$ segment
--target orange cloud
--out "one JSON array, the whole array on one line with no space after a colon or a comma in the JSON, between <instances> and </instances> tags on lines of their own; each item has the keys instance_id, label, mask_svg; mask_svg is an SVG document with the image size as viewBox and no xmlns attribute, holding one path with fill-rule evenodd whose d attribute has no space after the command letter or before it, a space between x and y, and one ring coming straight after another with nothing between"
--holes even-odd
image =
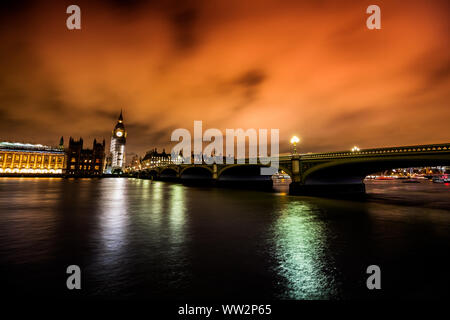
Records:
<instances>
[{"instance_id":1,"label":"orange cloud","mask_svg":"<svg viewBox=\"0 0 450 320\"><path fill-rule=\"evenodd\" d=\"M320 151L346 149L356 144L362 147L448 142L450 138L449 84L448 1L378 1L382 18L382 30L368 30L365 25L367 2L341 1L302 2L296 1L221 1L154 2L150 3L137 1L131 6L124 6L119 2L79 2L82 12L82 31L70 31L65 28L67 3L54 4L44 3L1 10L8 15L2 18L0 37L0 96L1 138L7 140L23 140L47 143L56 142L59 136L108 137L120 108L124 108L125 122L129 129L128 151L141 153L153 147L170 147L170 131L177 127L191 128L194 120L203 120L206 127L227 128L279 128L285 152L288 147L287 142L293 133L302 136L301 151Z\"/></svg>"}]
</instances>

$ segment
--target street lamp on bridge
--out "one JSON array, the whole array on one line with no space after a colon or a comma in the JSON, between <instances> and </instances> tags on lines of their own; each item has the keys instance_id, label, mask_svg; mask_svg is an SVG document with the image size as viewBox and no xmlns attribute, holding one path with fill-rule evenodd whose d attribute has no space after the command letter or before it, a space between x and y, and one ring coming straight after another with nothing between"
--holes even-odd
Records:
<instances>
[{"instance_id":1,"label":"street lamp on bridge","mask_svg":"<svg viewBox=\"0 0 450 320\"><path fill-rule=\"evenodd\" d=\"M293 136L290 141L291 144L293 144L293 155L296 155L297 151L296 153L296 146L299 141L300 143L300 139L296 136Z\"/></svg>"}]
</instances>

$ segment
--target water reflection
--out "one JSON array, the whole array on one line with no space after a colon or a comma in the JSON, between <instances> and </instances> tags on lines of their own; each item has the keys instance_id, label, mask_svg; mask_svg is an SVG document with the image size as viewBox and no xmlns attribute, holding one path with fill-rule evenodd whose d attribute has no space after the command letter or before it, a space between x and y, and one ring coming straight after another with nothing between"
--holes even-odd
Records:
<instances>
[{"instance_id":1,"label":"water reflection","mask_svg":"<svg viewBox=\"0 0 450 320\"><path fill-rule=\"evenodd\" d=\"M170 231L172 236L172 240L176 242L182 241L184 239L181 239L185 223L185 187L178 185L170 185L170 198L169 211Z\"/></svg>"},{"instance_id":2,"label":"water reflection","mask_svg":"<svg viewBox=\"0 0 450 320\"><path fill-rule=\"evenodd\" d=\"M129 216L127 210L128 202L126 190L128 182L124 179L104 179L100 181L102 189L99 208L101 208L101 212L98 225L100 236L101 246L97 248L96 261L96 271L101 273L116 274L120 274L123 269L123 252L127 244L127 237ZM97 241L98 237L94 236L94 241Z\"/></svg>"},{"instance_id":3,"label":"water reflection","mask_svg":"<svg viewBox=\"0 0 450 320\"><path fill-rule=\"evenodd\" d=\"M55 250L55 244L47 240L55 235L55 227L60 219L56 211L57 207L55 202L58 198L61 187L60 183L61 179L53 178L0 178L0 245L0 261L4 262L17 264L24 263L34 263L42 260L42 258L54 254ZM3 246L7 243L10 246ZM16 254L21 251L21 255Z\"/></svg>"},{"instance_id":4,"label":"water reflection","mask_svg":"<svg viewBox=\"0 0 450 320\"><path fill-rule=\"evenodd\" d=\"M255 299L372 298L365 285L366 265L377 263L385 270L383 281L392 285L383 287L383 297L426 297L432 294L438 297L448 295L446 268L440 268L449 250L450 220L447 190L437 191L438 186L421 183L401 194L401 202L381 203L372 200L360 201L312 198L225 189L191 188L176 184L133 179L6 179L0 179L0 270L5 280L3 284L9 295L43 295L73 298L73 293L65 289L66 269L69 264L78 264L82 267L83 281L80 297L164 299L251 298ZM379 200L393 197L390 187L374 185ZM434 204L416 207L403 204L404 200Z\"/></svg>"},{"instance_id":5,"label":"water reflection","mask_svg":"<svg viewBox=\"0 0 450 320\"><path fill-rule=\"evenodd\" d=\"M281 293L281 298L296 299L324 299L333 297L336 292L335 283L336 285L335 276L333 272L333 265L331 257L326 256L327 249L326 226L324 221L317 218L317 210L311 203L296 201L285 203L275 224L274 237L276 252L275 256L278 262L277 272L284 281L285 291Z\"/></svg>"},{"instance_id":6,"label":"water reflection","mask_svg":"<svg viewBox=\"0 0 450 320\"><path fill-rule=\"evenodd\" d=\"M185 230L186 226L185 215L185 187L180 185L171 185L169 193L170 193L169 208L168 213L169 215L168 240L170 244L170 249L168 258L172 263L179 262L186 260L186 247Z\"/></svg>"},{"instance_id":7,"label":"water reflection","mask_svg":"<svg viewBox=\"0 0 450 320\"><path fill-rule=\"evenodd\" d=\"M164 184L161 182L154 182L153 184L152 182L150 193L151 191L151 201L149 205L151 206L151 210L152 214L151 218L154 223L156 223L160 224L161 222L161 217L163 210L163 188Z\"/></svg>"}]
</instances>

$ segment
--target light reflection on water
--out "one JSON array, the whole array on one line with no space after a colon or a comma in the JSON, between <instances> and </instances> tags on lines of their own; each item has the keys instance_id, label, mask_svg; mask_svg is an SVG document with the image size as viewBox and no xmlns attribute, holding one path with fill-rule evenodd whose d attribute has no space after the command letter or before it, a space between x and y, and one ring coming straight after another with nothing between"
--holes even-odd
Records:
<instances>
[{"instance_id":1,"label":"light reflection on water","mask_svg":"<svg viewBox=\"0 0 450 320\"><path fill-rule=\"evenodd\" d=\"M133 179L23 179L1 178L0 183L0 271L6 280L5 288L15 295L64 295L65 269L69 264L79 264L84 272L83 294L90 297L189 298L234 298L239 297L295 299L313 299L371 297L365 287L365 266L375 262L387 270L387 283L394 284L383 288L383 293L389 297L441 296L449 283L445 268L437 268L449 253L450 231L449 188L433 185L392 185L367 184L371 193L367 201L339 200L288 196L285 190L277 194L233 190L186 187L182 185Z\"/></svg>"},{"instance_id":2,"label":"light reflection on water","mask_svg":"<svg viewBox=\"0 0 450 320\"><path fill-rule=\"evenodd\" d=\"M169 214L169 224L170 238L173 245L178 246L184 243L185 229L185 201L184 197L185 189L182 185L171 185L170 191Z\"/></svg>"},{"instance_id":3,"label":"light reflection on water","mask_svg":"<svg viewBox=\"0 0 450 320\"><path fill-rule=\"evenodd\" d=\"M128 238L130 213L127 206L128 200L126 180L122 179L103 179L100 187L102 191L100 194L99 205L101 213L99 217L99 223L98 228L101 240L101 246L97 249L96 260L97 270L92 271L98 272L104 275L108 274L116 277L124 273L123 267L124 267L123 261L121 261L128 244Z\"/></svg>"},{"instance_id":4,"label":"light reflection on water","mask_svg":"<svg viewBox=\"0 0 450 320\"><path fill-rule=\"evenodd\" d=\"M330 257L324 257L327 253L327 242L325 222L318 219L314 212L315 208L311 204L303 203L300 201L292 201L285 206L281 211L275 225L275 233L274 237L276 252L276 257L279 262L277 271L286 281L286 290L282 296L294 299L325 299L334 297L336 292L333 267L330 263Z\"/></svg>"}]
</instances>

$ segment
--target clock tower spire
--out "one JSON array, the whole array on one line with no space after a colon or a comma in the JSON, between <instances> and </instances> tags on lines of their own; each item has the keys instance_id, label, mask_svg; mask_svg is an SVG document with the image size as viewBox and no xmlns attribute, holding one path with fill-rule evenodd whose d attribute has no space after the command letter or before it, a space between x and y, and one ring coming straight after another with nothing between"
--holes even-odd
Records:
<instances>
[{"instance_id":1,"label":"clock tower spire","mask_svg":"<svg viewBox=\"0 0 450 320\"><path fill-rule=\"evenodd\" d=\"M111 160L111 171L112 173L121 171L125 165L125 149L127 132L124 125L123 120L123 114L122 110L121 110L117 123L114 128L112 132L110 148Z\"/></svg>"}]
</instances>

